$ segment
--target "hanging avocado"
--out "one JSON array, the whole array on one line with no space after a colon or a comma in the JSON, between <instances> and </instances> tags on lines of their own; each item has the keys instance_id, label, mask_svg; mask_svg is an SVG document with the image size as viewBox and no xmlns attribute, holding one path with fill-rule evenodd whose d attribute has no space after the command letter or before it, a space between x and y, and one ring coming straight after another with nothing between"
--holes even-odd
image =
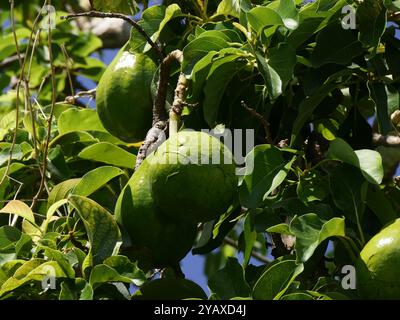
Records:
<instances>
[{"instance_id":1,"label":"hanging avocado","mask_svg":"<svg viewBox=\"0 0 400 320\"><path fill-rule=\"evenodd\" d=\"M104 127L113 135L127 142L137 142L143 140L152 123L152 100L150 86L157 67L151 58L144 54L130 53L126 44L119 52L103 74L99 82L96 95L97 109L100 119Z\"/></svg>"}]
</instances>

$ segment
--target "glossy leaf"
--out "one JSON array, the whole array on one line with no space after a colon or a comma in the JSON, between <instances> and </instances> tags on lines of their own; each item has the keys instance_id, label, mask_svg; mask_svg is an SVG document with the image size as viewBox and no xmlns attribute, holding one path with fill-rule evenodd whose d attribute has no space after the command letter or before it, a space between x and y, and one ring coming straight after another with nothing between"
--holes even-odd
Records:
<instances>
[{"instance_id":1,"label":"glossy leaf","mask_svg":"<svg viewBox=\"0 0 400 320\"><path fill-rule=\"evenodd\" d=\"M63 135L69 132L80 131L106 131L101 123L96 111L92 109L83 109L71 108L63 112L62 112L58 119L58 123L57 123L59 134Z\"/></svg>"},{"instance_id":2,"label":"glossy leaf","mask_svg":"<svg viewBox=\"0 0 400 320\"><path fill-rule=\"evenodd\" d=\"M318 246L327 239L333 237L345 237L345 224L343 218L333 218L328 221L321 220L315 213L311 213L300 216L296 216L290 223L290 230L296 237L296 242L295 247L297 259L297 263L303 263L309 260Z\"/></svg>"},{"instance_id":3,"label":"glossy leaf","mask_svg":"<svg viewBox=\"0 0 400 320\"><path fill-rule=\"evenodd\" d=\"M5 207L3 207L0 211L0 213L13 214L23 218L30 222L34 224L35 223L35 219L32 211L29 206L24 203L24 202L17 200L13 200L9 202L8 202Z\"/></svg>"},{"instance_id":4,"label":"glossy leaf","mask_svg":"<svg viewBox=\"0 0 400 320\"><path fill-rule=\"evenodd\" d=\"M257 281L254 286L252 295L254 299L264 300L268 300L279 299L286 291L289 286L294 280L303 270L303 264L297 265L295 260L284 260L274 264L266 269L266 270Z\"/></svg>"},{"instance_id":5,"label":"glossy leaf","mask_svg":"<svg viewBox=\"0 0 400 320\"><path fill-rule=\"evenodd\" d=\"M140 288L140 290L136 292L132 298L135 300L167 300L195 299L206 299L206 296L203 290L198 285L193 282L189 280L177 278L166 278L164 279L159 279L149 282Z\"/></svg>"},{"instance_id":6,"label":"glossy leaf","mask_svg":"<svg viewBox=\"0 0 400 320\"><path fill-rule=\"evenodd\" d=\"M330 189L333 200L336 206L342 210L347 218L358 224L359 224L363 216L365 208L365 199L368 186L367 182L359 172L357 169L347 165L341 165L334 169L330 174Z\"/></svg>"},{"instance_id":7,"label":"glossy leaf","mask_svg":"<svg viewBox=\"0 0 400 320\"><path fill-rule=\"evenodd\" d=\"M209 280L208 285L212 292L216 294L219 298L225 300L230 299L236 297L250 297L250 288L245 280L243 267L238 263L237 259L229 258L226 263L224 267L216 272Z\"/></svg>"},{"instance_id":8,"label":"glossy leaf","mask_svg":"<svg viewBox=\"0 0 400 320\"><path fill-rule=\"evenodd\" d=\"M78 155L80 158L93 161L105 163L111 165L118 167L122 167L132 169L134 168L136 160L136 156L117 146L107 142L100 142L89 146L82 150Z\"/></svg>"},{"instance_id":9,"label":"glossy leaf","mask_svg":"<svg viewBox=\"0 0 400 320\"><path fill-rule=\"evenodd\" d=\"M371 183L376 184L381 184L383 177L383 171L382 160L381 156L377 151L366 149L353 151L353 150L349 144L343 140L338 138L331 142L327 155L327 159L338 160L351 165L360 169L364 177Z\"/></svg>"},{"instance_id":10,"label":"glossy leaf","mask_svg":"<svg viewBox=\"0 0 400 320\"><path fill-rule=\"evenodd\" d=\"M118 168L109 166L104 166L95 169L85 174L80 180L77 184L72 191L73 194L87 197L93 193L97 190L103 187L111 180L123 174L125 174L124 171Z\"/></svg>"},{"instance_id":11,"label":"glossy leaf","mask_svg":"<svg viewBox=\"0 0 400 320\"><path fill-rule=\"evenodd\" d=\"M75 195L69 196L69 201L77 210L84 223L87 234L90 244L90 251L84 263L85 267L93 266L102 262L113 254L116 244L121 241L121 235L117 224L113 216L109 212L92 200L87 198Z\"/></svg>"},{"instance_id":12,"label":"glossy leaf","mask_svg":"<svg viewBox=\"0 0 400 320\"><path fill-rule=\"evenodd\" d=\"M283 158L282 151L275 147L270 145L260 145L255 147L251 153L246 156L246 170L244 179L240 188L240 201L242 205L248 208L257 208L285 179L292 165L295 158L286 163Z\"/></svg>"}]
</instances>

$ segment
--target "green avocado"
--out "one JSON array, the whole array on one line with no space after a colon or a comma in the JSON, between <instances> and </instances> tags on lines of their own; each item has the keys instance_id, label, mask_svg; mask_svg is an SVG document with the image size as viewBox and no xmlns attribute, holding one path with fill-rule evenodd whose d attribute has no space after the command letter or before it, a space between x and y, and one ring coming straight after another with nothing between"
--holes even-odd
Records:
<instances>
[{"instance_id":1,"label":"green avocado","mask_svg":"<svg viewBox=\"0 0 400 320\"><path fill-rule=\"evenodd\" d=\"M118 222L129 235L133 245L146 249L154 266L161 267L171 265L181 260L188 252L192 247L196 234L197 226L194 224L172 221L164 216L158 214L159 210L155 205L152 196L148 162L145 160L131 178L120 195L117 201L115 211L115 217Z\"/></svg>"},{"instance_id":2,"label":"green avocado","mask_svg":"<svg viewBox=\"0 0 400 320\"><path fill-rule=\"evenodd\" d=\"M171 137L166 141L151 155L146 159L150 164L152 191L154 201L166 216L176 221L201 222L209 221L218 217L226 211L232 203L237 189L237 183L236 168L231 151L216 138L204 132L182 131Z\"/></svg>"},{"instance_id":3,"label":"green avocado","mask_svg":"<svg viewBox=\"0 0 400 320\"><path fill-rule=\"evenodd\" d=\"M153 77L157 67L151 58L143 54L131 53L125 45L120 51L105 71L100 80L97 88L96 97L97 111L100 119L105 129L115 136L127 142L136 142L141 141L145 138L147 131L151 128L152 120L152 98L150 89Z\"/></svg>"},{"instance_id":4,"label":"green avocado","mask_svg":"<svg viewBox=\"0 0 400 320\"><path fill-rule=\"evenodd\" d=\"M400 218L391 224L383 229L368 242L360 253L360 257L357 263L357 287L361 298L369 299L400 299Z\"/></svg>"}]
</instances>

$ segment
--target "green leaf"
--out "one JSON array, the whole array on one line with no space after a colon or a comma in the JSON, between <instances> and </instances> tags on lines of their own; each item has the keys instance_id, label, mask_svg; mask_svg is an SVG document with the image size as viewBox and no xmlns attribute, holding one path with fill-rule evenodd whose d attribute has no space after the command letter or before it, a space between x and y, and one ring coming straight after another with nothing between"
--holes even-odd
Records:
<instances>
[{"instance_id":1,"label":"green leaf","mask_svg":"<svg viewBox=\"0 0 400 320\"><path fill-rule=\"evenodd\" d=\"M165 28L168 23L172 20L178 17L184 16L182 13L181 9L178 4L171 4L165 9L165 13L163 18L159 24L157 31L156 31L151 35L151 39L155 42L158 40L161 33ZM147 43L144 50L145 52L151 49L151 46Z\"/></svg>"},{"instance_id":2,"label":"green leaf","mask_svg":"<svg viewBox=\"0 0 400 320\"><path fill-rule=\"evenodd\" d=\"M59 296L59 300L93 300L93 290L89 283L85 279L81 278L77 278L72 281L63 281L61 284L61 288Z\"/></svg>"},{"instance_id":3,"label":"green leaf","mask_svg":"<svg viewBox=\"0 0 400 320\"><path fill-rule=\"evenodd\" d=\"M364 177L371 183L376 184L380 184L382 181L384 173L382 163L382 158L379 152L373 150L365 149L354 151L349 144L345 141L339 138L338 138L331 142L329 149L327 153L327 159L338 160L351 165L360 169Z\"/></svg>"},{"instance_id":4,"label":"green leaf","mask_svg":"<svg viewBox=\"0 0 400 320\"><path fill-rule=\"evenodd\" d=\"M212 292L216 294L221 299L225 300L230 299L236 297L250 297L250 288L244 277L244 271L242 267L238 262L236 258L228 258L226 264L223 268L219 270L212 276L209 278L208 285Z\"/></svg>"},{"instance_id":5,"label":"green leaf","mask_svg":"<svg viewBox=\"0 0 400 320\"><path fill-rule=\"evenodd\" d=\"M101 264L94 266L90 274L90 277L89 282L92 287L94 290L98 287L105 283L110 282L122 282L131 284L133 281L129 278L121 275L113 268L107 265Z\"/></svg>"},{"instance_id":6,"label":"green leaf","mask_svg":"<svg viewBox=\"0 0 400 320\"><path fill-rule=\"evenodd\" d=\"M96 111L92 109L85 109L71 108L63 112L62 112L58 119L57 123L59 134L63 135L70 132L79 131L101 131L106 132L106 131L101 123Z\"/></svg>"},{"instance_id":7,"label":"green leaf","mask_svg":"<svg viewBox=\"0 0 400 320\"><path fill-rule=\"evenodd\" d=\"M273 8L275 9L282 19L284 25L287 29L292 30L297 29L299 24L299 13L296 7L296 5L295 0L278 0L280 1L276 1L269 4L268 7Z\"/></svg>"},{"instance_id":8,"label":"green leaf","mask_svg":"<svg viewBox=\"0 0 400 320\"><path fill-rule=\"evenodd\" d=\"M359 226L365 209L365 202L368 185L367 181L363 177L358 170L346 164L342 164L334 169L330 174L330 188L332 197L336 206L344 212L344 215Z\"/></svg>"},{"instance_id":9,"label":"green leaf","mask_svg":"<svg viewBox=\"0 0 400 320\"><path fill-rule=\"evenodd\" d=\"M65 160L65 157L61 148L59 144L53 148L49 150L48 157L48 163L47 167L50 172L51 172L53 178L54 177L64 180L68 179L71 175L71 172L68 167Z\"/></svg>"},{"instance_id":10,"label":"green leaf","mask_svg":"<svg viewBox=\"0 0 400 320\"><path fill-rule=\"evenodd\" d=\"M283 25L289 29L296 29L298 25L295 20L288 18L284 22L278 12L270 8L260 6L254 8L247 13L247 18L250 25L257 35L260 35L263 30L268 27L275 26L279 26Z\"/></svg>"},{"instance_id":11,"label":"green leaf","mask_svg":"<svg viewBox=\"0 0 400 320\"><path fill-rule=\"evenodd\" d=\"M237 218L241 215L241 211L240 206L232 209L229 213L224 215L220 217L219 221L215 223L214 221L209 222L205 224L205 228L197 245L192 251L193 254L203 254L208 253L219 247L222 243L224 239L237 223Z\"/></svg>"},{"instance_id":12,"label":"green leaf","mask_svg":"<svg viewBox=\"0 0 400 320\"><path fill-rule=\"evenodd\" d=\"M71 132L61 135L56 136L50 143L49 146L50 148L58 144L62 146L64 148L65 146L77 143L87 143L89 142L94 143L98 141L90 134L84 131L74 131L76 132Z\"/></svg>"},{"instance_id":13,"label":"green leaf","mask_svg":"<svg viewBox=\"0 0 400 320\"><path fill-rule=\"evenodd\" d=\"M68 203L68 199L62 199L53 203L48 209L46 214L46 218L43 222L41 226L41 229L43 233L46 233L48 225L52 220L54 218L52 218L56 211L62 206Z\"/></svg>"},{"instance_id":14,"label":"green leaf","mask_svg":"<svg viewBox=\"0 0 400 320\"><path fill-rule=\"evenodd\" d=\"M9 202L8 201L7 205L0 210L0 213L13 214L23 218L32 223L35 224L35 221L33 213L29 206L24 203L24 202L17 200L13 200Z\"/></svg>"},{"instance_id":15,"label":"green leaf","mask_svg":"<svg viewBox=\"0 0 400 320\"><path fill-rule=\"evenodd\" d=\"M297 188L297 194L300 200L306 205L311 202L316 201L321 201L326 198L329 193L329 186L326 180L326 177L322 176L316 169L312 171L307 171L304 175L300 176L299 182Z\"/></svg>"},{"instance_id":16,"label":"green leaf","mask_svg":"<svg viewBox=\"0 0 400 320\"><path fill-rule=\"evenodd\" d=\"M244 255L243 266L247 266L250 260L252 252L253 252L254 244L257 238L257 233L255 229L254 222L254 216L251 211L250 211L248 215L246 216L243 230L245 247L244 248Z\"/></svg>"},{"instance_id":17,"label":"green leaf","mask_svg":"<svg viewBox=\"0 0 400 320\"><path fill-rule=\"evenodd\" d=\"M379 131L383 134L386 135L392 131L394 131L394 128L390 118L389 109L389 99L386 85L382 83L378 82L374 82L368 81L367 85L369 92L370 97L374 103L376 108L377 119L379 127Z\"/></svg>"},{"instance_id":18,"label":"green leaf","mask_svg":"<svg viewBox=\"0 0 400 320\"><path fill-rule=\"evenodd\" d=\"M138 7L137 6L136 1L126 0L92 0L93 6L96 10L106 12L113 12L129 14L134 14L138 11Z\"/></svg>"},{"instance_id":19,"label":"green leaf","mask_svg":"<svg viewBox=\"0 0 400 320\"><path fill-rule=\"evenodd\" d=\"M4 115L1 115L0 124L0 141L2 141L7 133L11 130L15 128L16 120L16 110L13 110Z\"/></svg>"},{"instance_id":20,"label":"green leaf","mask_svg":"<svg viewBox=\"0 0 400 320\"><path fill-rule=\"evenodd\" d=\"M264 300L268 300L279 299L286 291L290 285L301 272L302 272L304 268L303 264L297 265L295 260L286 260L275 263L266 270L257 281L254 286L252 295L254 299Z\"/></svg>"},{"instance_id":21,"label":"green leaf","mask_svg":"<svg viewBox=\"0 0 400 320\"><path fill-rule=\"evenodd\" d=\"M299 16L299 27L291 32L288 37L288 42L293 48L297 48L315 34L319 27L326 17L326 13L319 13L314 10L306 8L300 11Z\"/></svg>"},{"instance_id":22,"label":"green leaf","mask_svg":"<svg viewBox=\"0 0 400 320\"><path fill-rule=\"evenodd\" d=\"M314 300L312 296L306 293L300 292L295 292L297 293L292 293L282 296L281 300Z\"/></svg>"},{"instance_id":23,"label":"green leaf","mask_svg":"<svg viewBox=\"0 0 400 320\"><path fill-rule=\"evenodd\" d=\"M52 248L40 245L36 248L39 250L43 250L44 251L44 255L46 256L48 260L56 261L64 273L70 278L74 278L75 276L75 272L73 268L70 264L65 254L58 250L56 250Z\"/></svg>"},{"instance_id":24,"label":"green leaf","mask_svg":"<svg viewBox=\"0 0 400 320\"><path fill-rule=\"evenodd\" d=\"M217 10L217 14L220 15L232 16L238 18L239 18L240 14L240 0L222 0L219 4Z\"/></svg>"},{"instance_id":25,"label":"green leaf","mask_svg":"<svg viewBox=\"0 0 400 320\"><path fill-rule=\"evenodd\" d=\"M229 41L223 32L219 31L209 30L204 32L199 36L195 39L187 44L183 50L183 58L182 69L186 76L190 77L194 66L199 61L211 51L219 51L224 48L229 47L228 41Z\"/></svg>"},{"instance_id":26,"label":"green leaf","mask_svg":"<svg viewBox=\"0 0 400 320\"><path fill-rule=\"evenodd\" d=\"M189 280L177 278L165 278L163 279L159 279L149 282L143 286L133 295L132 299L137 300L170 300L195 299L207 299L207 297L203 290L195 283Z\"/></svg>"},{"instance_id":27,"label":"green leaf","mask_svg":"<svg viewBox=\"0 0 400 320\"><path fill-rule=\"evenodd\" d=\"M381 225L385 225L394 220L398 217L398 215L392 205L386 194L382 190L377 187L370 186L367 193L366 200L367 205L372 211L380 221Z\"/></svg>"},{"instance_id":28,"label":"green leaf","mask_svg":"<svg viewBox=\"0 0 400 320\"><path fill-rule=\"evenodd\" d=\"M11 155L11 160L21 160L23 157L23 152L20 145L17 144L13 146L13 147ZM9 161L10 155L11 146L9 147L7 146L0 151L0 166Z\"/></svg>"},{"instance_id":29,"label":"green leaf","mask_svg":"<svg viewBox=\"0 0 400 320\"><path fill-rule=\"evenodd\" d=\"M99 189L103 187L110 181L116 177L117 177L126 173L118 168L110 166L104 166L95 169L85 174L77 184L72 191L72 194L83 196L87 197Z\"/></svg>"},{"instance_id":30,"label":"green leaf","mask_svg":"<svg viewBox=\"0 0 400 320\"><path fill-rule=\"evenodd\" d=\"M142 270L138 266L137 262L132 263L127 257L118 255L119 256L112 256L108 258L104 261L104 265L110 266L115 270L122 276L130 278L132 282L137 286L142 286L147 279L146 276Z\"/></svg>"},{"instance_id":31,"label":"green leaf","mask_svg":"<svg viewBox=\"0 0 400 320\"><path fill-rule=\"evenodd\" d=\"M49 209L53 204L63 199L66 199L73 188L78 184L81 179L82 178L76 178L72 179L66 180L54 186L49 195L47 203Z\"/></svg>"},{"instance_id":32,"label":"green leaf","mask_svg":"<svg viewBox=\"0 0 400 320\"><path fill-rule=\"evenodd\" d=\"M204 92L205 97L203 103L204 117L210 127L215 127L217 124L217 118L222 99L226 88L233 77L245 66L247 62L242 60L238 60L239 56L232 55L219 59L213 63L207 77Z\"/></svg>"},{"instance_id":33,"label":"green leaf","mask_svg":"<svg viewBox=\"0 0 400 320\"><path fill-rule=\"evenodd\" d=\"M374 53L380 42L381 37L386 29L386 22L387 10L384 6L383 1L369 0L363 0L357 8L356 14L359 27L359 40L367 47L375 47Z\"/></svg>"},{"instance_id":34,"label":"green leaf","mask_svg":"<svg viewBox=\"0 0 400 320\"><path fill-rule=\"evenodd\" d=\"M85 260L85 267L89 266L93 266L102 262L113 254L115 248L121 240L121 236L119 228L112 214L92 200L81 196L71 195L69 198L69 202L75 207L84 223L87 234L90 244L90 250Z\"/></svg>"},{"instance_id":35,"label":"green leaf","mask_svg":"<svg viewBox=\"0 0 400 320\"><path fill-rule=\"evenodd\" d=\"M292 47L286 43L281 43L276 47L271 48L269 52L269 60L268 62L271 68L276 71L279 76L282 86L280 91L283 92L287 84L292 78L294 73L294 69L297 62L296 53Z\"/></svg>"},{"instance_id":36,"label":"green leaf","mask_svg":"<svg viewBox=\"0 0 400 320\"><path fill-rule=\"evenodd\" d=\"M282 224L279 224L269 227L266 231L270 233L274 233L290 235L294 236L294 234L290 231L289 224L285 223L280 223Z\"/></svg>"},{"instance_id":37,"label":"green leaf","mask_svg":"<svg viewBox=\"0 0 400 320\"><path fill-rule=\"evenodd\" d=\"M339 24L335 24L330 26L329 26L318 33L316 40L316 46L312 55L311 61L316 68L328 63L334 63L342 65L347 65L356 57L363 53L362 46L352 29L346 30Z\"/></svg>"},{"instance_id":38,"label":"green leaf","mask_svg":"<svg viewBox=\"0 0 400 320\"><path fill-rule=\"evenodd\" d=\"M60 267L56 261L43 262L45 260L37 259L33 259L35 260L30 260L25 263L15 271L14 275L2 284L0 288L0 297L7 293L12 291L31 281L41 281L47 276L53 276L57 278L67 278L67 276Z\"/></svg>"},{"instance_id":39,"label":"green leaf","mask_svg":"<svg viewBox=\"0 0 400 320\"><path fill-rule=\"evenodd\" d=\"M264 200L284 181L294 161L295 157L292 158L289 162L285 162L281 150L271 145L258 145L246 157L246 170L244 179L240 188L240 201L242 205L248 208L256 208L261 205Z\"/></svg>"},{"instance_id":40,"label":"green leaf","mask_svg":"<svg viewBox=\"0 0 400 320\"><path fill-rule=\"evenodd\" d=\"M110 165L132 169L134 168L136 161L136 156L121 148L110 143L106 142L100 142L89 146L83 149L77 156L83 159L99 162L102 162Z\"/></svg>"},{"instance_id":41,"label":"green leaf","mask_svg":"<svg viewBox=\"0 0 400 320\"><path fill-rule=\"evenodd\" d=\"M158 32L161 24L166 17L166 10L165 6L158 5L154 5L146 9L142 14L142 18L138 23L147 34L151 37L153 41L157 40L156 37L158 37ZM151 48L147 45L147 40L135 29L137 28L132 28L129 43L131 51L136 52L145 52ZM155 35L155 37L152 36Z\"/></svg>"},{"instance_id":42,"label":"green leaf","mask_svg":"<svg viewBox=\"0 0 400 320\"><path fill-rule=\"evenodd\" d=\"M15 45L14 36L12 32L8 32L1 36L0 37L0 61L1 61L15 53L17 49ZM27 28L17 28L15 32L15 35L18 40L19 44L19 45L30 36L31 32L32 31Z\"/></svg>"},{"instance_id":43,"label":"green leaf","mask_svg":"<svg viewBox=\"0 0 400 320\"><path fill-rule=\"evenodd\" d=\"M21 232L17 229L15 227L7 226L4 226L0 227L0 251L8 253L9 250L14 250L15 245L18 240L19 240L21 236Z\"/></svg>"},{"instance_id":44,"label":"green leaf","mask_svg":"<svg viewBox=\"0 0 400 320\"><path fill-rule=\"evenodd\" d=\"M282 92L283 84L279 74L274 70L270 64L269 64L267 59L261 55L257 53L256 55L258 68L262 76L263 76L266 87L271 99L275 99L282 94Z\"/></svg>"},{"instance_id":45,"label":"green leaf","mask_svg":"<svg viewBox=\"0 0 400 320\"><path fill-rule=\"evenodd\" d=\"M327 239L331 237L345 237L345 223L343 218L333 218L328 221L321 220L317 214L311 213L300 216L296 216L290 223L290 230L296 237L296 242L295 247L297 259L297 263L303 263L309 260L318 246Z\"/></svg>"},{"instance_id":46,"label":"green leaf","mask_svg":"<svg viewBox=\"0 0 400 320\"><path fill-rule=\"evenodd\" d=\"M85 58L91 58L88 56L97 50L102 48L103 45L102 40L93 33L82 32L79 37L75 38L71 46L67 48L69 52L73 52L74 56L77 57L77 56ZM89 62L85 67L90 67ZM98 62L102 63L101 61L97 60L97 64ZM93 61L92 59L85 61Z\"/></svg>"},{"instance_id":47,"label":"green leaf","mask_svg":"<svg viewBox=\"0 0 400 320\"><path fill-rule=\"evenodd\" d=\"M345 79L351 75L351 70L347 69L343 69L331 75L327 79L313 95L308 97L301 102L298 113L297 117L293 125L291 140L291 146L294 145L298 135L306 122L315 110L330 92L339 87L346 81Z\"/></svg>"}]
</instances>

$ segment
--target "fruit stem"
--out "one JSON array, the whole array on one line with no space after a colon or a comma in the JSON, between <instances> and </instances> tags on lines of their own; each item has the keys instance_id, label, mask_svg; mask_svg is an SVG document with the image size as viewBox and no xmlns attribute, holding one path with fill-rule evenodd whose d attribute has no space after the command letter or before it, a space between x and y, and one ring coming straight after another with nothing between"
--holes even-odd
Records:
<instances>
[{"instance_id":1,"label":"fruit stem","mask_svg":"<svg viewBox=\"0 0 400 320\"><path fill-rule=\"evenodd\" d=\"M169 113L169 137L170 137L178 133L178 127L180 123L182 111L183 111L185 94L187 84L187 80L184 74L182 72L179 77L177 85L175 91L174 101Z\"/></svg>"},{"instance_id":2,"label":"fruit stem","mask_svg":"<svg viewBox=\"0 0 400 320\"><path fill-rule=\"evenodd\" d=\"M171 110L169 114L169 137L171 137L178 133L178 126L180 122L180 116L173 112L171 108Z\"/></svg>"}]
</instances>

